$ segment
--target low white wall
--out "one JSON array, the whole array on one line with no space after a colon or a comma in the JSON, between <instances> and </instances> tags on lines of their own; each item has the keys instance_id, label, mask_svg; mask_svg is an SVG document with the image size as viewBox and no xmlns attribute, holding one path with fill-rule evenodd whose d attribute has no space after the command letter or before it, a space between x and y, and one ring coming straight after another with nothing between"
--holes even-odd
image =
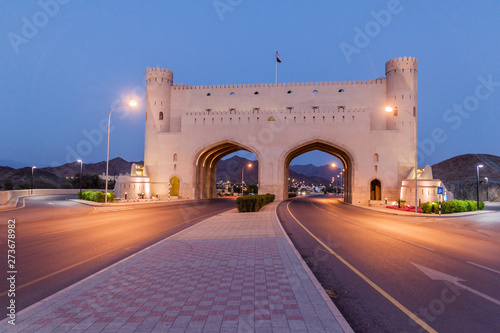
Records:
<instances>
[{"instance_id":1,"label":"low white wall","mask_svg":"<svg viewBox=\"0 0 500 333\"><path fill-rule=\"evenodd\" d=\"M0 191L0 205L5 205L8 201L19 197L26 196L30 196L31 191L29 188L24 190ZM77 194L79 191L79 189L33 189L33 195L56 195L61 194L59 195L70 194Z\"/></svg>"}]
</instances>

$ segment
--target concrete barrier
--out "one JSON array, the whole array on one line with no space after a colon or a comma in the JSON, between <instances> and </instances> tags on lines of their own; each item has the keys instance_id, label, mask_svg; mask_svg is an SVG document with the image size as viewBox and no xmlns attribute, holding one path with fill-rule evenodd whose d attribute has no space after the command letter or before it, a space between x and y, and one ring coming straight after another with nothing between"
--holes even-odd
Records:
<instances>
[{"instance_id":1,"label":"concrete barrier","mask_svg":"<svg viewBox=\"0 0 500 333\"><path fill-rule=\"evenodd\" d=\"M29 189L25 189L23 190L0 191L0 205L6 205L8 201L13 201L20 197L26 196L30 196L31 190ZM73 194L77 194L79 191L79 189L34 189L32 195L56 195Z\"/></svg>"}]
</instances>

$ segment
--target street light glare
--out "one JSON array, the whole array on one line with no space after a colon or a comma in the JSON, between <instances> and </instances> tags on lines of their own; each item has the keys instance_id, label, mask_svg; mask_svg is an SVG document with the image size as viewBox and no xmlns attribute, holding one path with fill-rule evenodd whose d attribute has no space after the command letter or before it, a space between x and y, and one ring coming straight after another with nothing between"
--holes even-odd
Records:
<instances>
[{"instance_id":1,"label":"street light glare","mask_svg":"<svg viewBox=\"0 0 500 333\"><path fill-rule=\"evenodd\" d=\"M249 162L248 167L252 167L252 164L250 163Z\"/></svg>"},{"instance_id":2,"label":"street light glare","mask_svg":"<svg viewBox=\"0 0 500 333\"><path fill-rule=\"evenodd\" d=\"M36 166L32 166L32 169L36 168Z\"/></svg>"},{"instance_id":3,"label":"street light glare","mask_svg":"<svg viewBox=\"0 0 500 333\"><path fill-rule=\"evenodd\" d=\"M331 164L332 167L336 167L336 164L334 163Z\"/></svg>"},{"instance_id":4,"label":"street light glare","mask_svg":"<svg viewBox=\"0 0 500 333\"><path fill-rule=\"evenodd\" d=\"M395 109L389 106L387 106L386 108L385 106L385 111L387 112L391 112Z\"/></svg>"},{"instance_id":5,"label":"street light glare","mask_svg":"<svg viewBox=\"0 0 500 333\"><path fill-rule=\"evenodd\" d=\"M80 163L84 162L80 159L78 160L76 161Z\"/></svg>"},{"instance_id":6,"label":"street light glare","mask_svg":"<svg viewBox=\"0 0 500 333\"><path fill-rule=\"evenodd\" d=\"M483 167L482 163L481 165L476 166L479 168L483 168Z\"/></svg>"},{"instance_id":7,"label":"street light glare","mask_svg":"<svg viewBox=\"0 0 500 333\"><path fill-rule=\"evenodd\" d=\"M137 101L136 100L132 100L128 103L129 105L129 106L133 107L137 105Z\"/></svg>"}]
</instances>

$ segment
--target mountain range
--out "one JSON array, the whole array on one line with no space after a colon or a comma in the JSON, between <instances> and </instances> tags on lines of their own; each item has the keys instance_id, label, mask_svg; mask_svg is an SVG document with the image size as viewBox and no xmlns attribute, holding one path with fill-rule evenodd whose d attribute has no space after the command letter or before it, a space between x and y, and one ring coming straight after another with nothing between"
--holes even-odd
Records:
<instances>
[{"instance_id":1,"label":"mountain range","mask_svg":"<svg viewBox=\"0 0 500 333\"><path fill-rule=\"evenodd\" d=\"M476 166L481 164L484 166L480 170L480 182L481 200L485 199L486 184L485 177L488 177L489 199L500 200L500 157L486 154L465 154L448 159L432 166L434 178L442 180L447 188L454 193L455 198L475 200L477 184ZM217 166L217 181L241 183L242 169L245 165L244 174L244 180L246 184L258 184L258 161L253 161L237 156L233 157L220 161ZM34 180L35 188L71 188L70 179L80 172L80 163L74 162L55 167L38 168L34 170ZM299 182L304 182L308 184L329 184L332 178L340 174L341 167L333 168L329 165L319 166L309 165L289 165L289 178ZM12 189L29 188L31 183L31 167L16 168L0 166L0 189L7 189L4 184L9 181ZM129 162L117 157L109 162L109 175L111 176L130 173L132 163L143 164L143 161ZM100 162L91 164L83 164L83 175L99 175L105 173L106 163ZM247 164L252 164L251 168Z\"/></svg>"}]
</instances>

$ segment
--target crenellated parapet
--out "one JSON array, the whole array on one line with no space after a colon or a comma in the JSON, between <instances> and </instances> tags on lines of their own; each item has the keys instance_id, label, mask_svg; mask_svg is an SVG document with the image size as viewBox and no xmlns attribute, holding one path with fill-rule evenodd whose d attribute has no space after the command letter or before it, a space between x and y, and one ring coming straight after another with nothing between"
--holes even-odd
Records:
<instances>
[{"instance_id":1,"label":"crenellated parapet","mask_svg":"<svg viewBox=\"0 0 500 333\"><path fill-rule=\"evenodd\" d=\"M400 58L395 58L390 60L386 62L385 67L385 69L386 75L391 72L395 71L396 72L406 69L408 69L410 73L413 72L415 73L418 72L418 60L414 57L398 57Z\"/></svg>"},{"instance_id":2,"label":"crenellated parapet","mask_svg":"<svg viewBox=\"0 0 500 333\"><path fill-rule=\"evenodd\" d=\"M146 71L146 80L147 82L151 82L159 79L162 81L160 82L166 81L172 83L173 81L173 73L170 69L155 67L157 68L148 68Z\"/></svg>"},{"instance_id":3,"label":"crenellated parapet","mask_svg":"<svg viewBox=\"0 0 500 333\"><path fill-rule=\"evenodd\" d=\"M273 115L306 114L329 114L358 113L365 113L365 108L347 108L344 106L338 106L334 108L302 109L274 109L264 110L260 109L242 110L221 110L201 111L187 112L183 115L188 117L205 116L213 116L236 115L250 115L254 116L265 115Z\"/></svg>"},{"instance_id":4,"label":"crenellated parapet","mask_svg":"<svg viewBox=\"0 0 500 333\"><path fill-rule=\"evenodd\" d=\"M371 85L382 84L385 82L385 78L380 78L373 80L344 81L331 81L309 82L302 82L280 83L268 83L246 84L215 85L192 86L184 84L173 84L172 89L175 90L203 90L208 89L212 90L217 89L226 89L249 88L263 88L292 87L313 87L336 86Z\"/></svg>"}]
</instances>

